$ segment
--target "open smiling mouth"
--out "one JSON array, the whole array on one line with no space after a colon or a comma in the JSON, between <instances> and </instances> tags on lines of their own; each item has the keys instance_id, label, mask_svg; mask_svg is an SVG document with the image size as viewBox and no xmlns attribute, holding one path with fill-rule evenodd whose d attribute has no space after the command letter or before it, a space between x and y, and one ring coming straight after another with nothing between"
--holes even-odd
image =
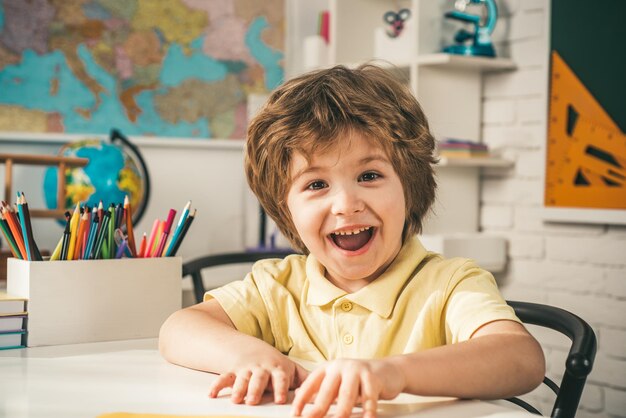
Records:
<instances>
[{"instance_id":1,"label":"open smiling mouth","mask_svg":"<svg viewBox=\"0 0 626 418\"><path fill-rule=\"evenodd\" d=\"M356 251L364 247L371 239L375 230L374 227L365 227L350 231L343 231L336 233L331 233L330 236L334 243L341 249L349 251Z\"/></svg>"}]
</instances>

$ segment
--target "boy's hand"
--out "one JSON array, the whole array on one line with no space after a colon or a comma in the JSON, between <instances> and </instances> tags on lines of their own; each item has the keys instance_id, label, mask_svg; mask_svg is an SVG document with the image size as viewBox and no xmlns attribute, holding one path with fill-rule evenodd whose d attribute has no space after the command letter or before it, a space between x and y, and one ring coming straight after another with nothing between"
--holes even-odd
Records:
<instances>
[{"instance_id":1,"label":"boy's hand","mask_svg":"<svg viewBox=\"0 0 626 418\"><path fill-rule=\"evenodd\" d=\"M237 369L220 375L211 385L209 391L209 397L216 398L221 390L228 387L232 387L231 398L232 402L239 404L244 402L249 405L256 405L261 401L264 391L271 390L274 394L274 402L278 404L286 403L288 390L299 386L308 374L306 370L285 356L281 354L277 356L271 356L271 358L257 358L248 364L243 365Z\"/></svg>"},{"instance_id":2,"label":"boy's hand","mask_svg":"<svg viewBox=\"0 0 626 418\"><path fill-rule=\"evenodd\" d=\"M297 391L293 404L293 416L300 416L307 402L314 402L313 407L307 411L306 417L324 417L335 400L337 401L336 411L334 416L340 418L350 416L353 407L360 401L363 405L363 418L371 418L376 416L377 405L378 399L393 399L402 391L405 385L405 376L397 366L387 363L383 360L361 360L341 359L326 363L313 371Z\"/></svg>"}]
</instances>

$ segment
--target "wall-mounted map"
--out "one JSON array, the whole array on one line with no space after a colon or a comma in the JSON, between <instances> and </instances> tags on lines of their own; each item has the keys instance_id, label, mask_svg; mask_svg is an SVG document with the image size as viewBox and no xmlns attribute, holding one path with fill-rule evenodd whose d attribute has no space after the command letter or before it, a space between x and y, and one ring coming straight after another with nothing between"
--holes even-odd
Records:
<instances>
[{"instance_id":1,"label":"wall-mounted map","mask_svg":"<svg viewBox=\"0 0 626 418\"><path fill-rule=\"evenodd\" d=\"M283 82L284 32L284 2L279 0L0 0L0 131L21 132L107 134L113 126L128 135L151 135L171 137L243 138L245 134L247 99L250 94L265 94Z\"/></svg>"}]
</instances>

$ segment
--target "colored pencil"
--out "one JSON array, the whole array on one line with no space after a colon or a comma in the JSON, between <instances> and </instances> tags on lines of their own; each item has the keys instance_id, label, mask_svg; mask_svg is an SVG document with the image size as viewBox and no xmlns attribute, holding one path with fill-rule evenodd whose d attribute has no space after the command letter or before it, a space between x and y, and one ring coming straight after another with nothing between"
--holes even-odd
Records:
<instances>
[{"instance_id":1,"label":"colored pencil","mask_svg":"<svg viewBox=\"0 0 626 418\"><path fill-rule=\"evenodd\" d=\"M0 228L10 248L12 253L15 258L22 259L21 254L17 245L9 228L8 224L4 218L4 214L0 213Z\"/></svg>"},{"instance_id":2,"label":"colored pencil","mask_svg":"<svg viewBox=\"0 0 626 418\"><path fill-rule=\"evenodd\" d=\"M110 214L110 219L108 227L107 244L107 250L104 254L107 256L102 258L114 258L115 247L114 234L116 227L116 209L114 204L112 203L108 209Z\"/></svg>"},{"instance_id":3,"label":"colored pencil","mask_svg":"<svg viewBox=\"0 0 626 418\"><path fill-rule=\"evenodd\" d=\"M71 239L71 221L66 223L65 229L63 234L63 238L60 259L63 260L67 260L69 248L69 243Z\"/></svg>"},{"instance_id":4,"label":"colored pencil","mask_svg":"<svg viewBox=\"0 0 626 418\"><path fill-rule=\"evenodd\" d=\"M86 253L93 224L93 217L97 212L95 207L90 210L86 207L88 214L87 222L85 227L83 244L81 251L81 259L88 259L88 255Z\"/></svg>"},{"instance_id":5,"label":"colored pencil","mask_svg":"<svg viewBox=\"0 0 626 418\"><path fill-rule=\"evenodd\" d=\"M82 252L81 251L84 244L84 233L87 221L88 215L86 209L80 218L78 227L76 243L74 250L73 259L77 260L81 258L80 256Z\"/></svg>"},{"instance_id":6,"label":"colored pencil","mask_svg":"<svg viewBox=\"0 0 626 418\"><path fill-rule=\"evenodd\" d=\"M4 202L2 202L2 212L4 217L7 222L12 233L21 255L24 260L28 259L20 227L19 226L14 213L13 213L11 208Z\"/></svg>"},{"instance_id":7,"label":"colored pencil","mask_svg":"<svg viewBox=\"0 0 626 418\"><path fill-rule=\"evenodd\" d=\"M22 225L24 225L26 232L25 238L25 242L28 242L31 259L35 261L40 261L43 259L37 246L33 236L31 219L27 201L26 200L25 195L22 191L20 201L18 207L21 212L21 217Z\"/></svg>"},{"instance_id":8,"label":"colored pencil","mask_svg":"<svg viewBox=\"0 0 626 418\"><path fill-rule=\"evenodd\" d=\"M94 214L92 218L91 225L84 256L83 259L90 259L91 254L97 233L98 229L99 221L97 211L94 207Z\"/></svg>"},{"instance_id":9,"label":"colored pencil","mask_svg":"<svg viewBox=\"0 0 626 418\"><path fill-rule=\"evenodd\" d=\"M170 256L173 250L173 246L181 232L185 222L186 218L188 217L191 204L191 199L184 207L177 225L176 229L168 246L165 256Z\"/></svg>"},{"instance_id":10,"label":"colored pencil","mask_svg":"<svg viewBox=\"0 0 626 418\"><path fill-rule=\"evenodd\" d=\"M146 249L147 243L147 239L145 231L140 242L140 246L138 254L138 257L144 257L144 254Z\"/></svg>"},{"instance_id":11,"label":"colored pencil","mask_svg":"<svg viewBox=\"0 0 626 418\"><path fill-rule=\"evenodd\" d=\"M172 224L176 214L176 210L170 208L167 219L165 223L163 231L161 236L160 241L154 256L159 257L163 256L164 251L168 236L171 229Z\"/></svg>"},{"instance_id":12,"label":"colored pencil","mask_svg":"<svg viewBox=\"0 0 626 418\"><path fill-rule=\"evenodd\" d=\"M100 200L98 206L97 212L100 220L103 220L104 210L103 204L102 200Z\"/></svg>"},{"instance_id":13,"label":"colored pencil","mask_svg":"<svg viewBox=\"0 0 626 418\"><path fill-rule=\"evenodd\" d=\"M110 220L110 212L106 211L107 212L103 212L103 218L101 222L101 226L100 231L97 238L95 246L91 255L90 259L98 259L99 256L102 249L103 244L105 236L107 235L108 227Z\"/></svg>"},{"instance_id":14,"label":"colored pencil","mask_svg":"<svg viewBox=\"0 0 626 418\"><path fill-rule=\"evenodd\" d=\"M20 216L20 224L22 235L24 239L24 244L26 252L26 260L34 260L33 253L31 250L31 246L29 242L27 229L26 228L27 223L23 211L20 192L17 192L17 204L18 212Z\"/></svg>"},{"instance_id":15,"label":"colored pencil","mask_svg":"<svg viewBox=\"0 0 626 418\"><path fill-rule=\"evenodd\" d=\"M128 245L130 249L131 254L135 257L137 256L136 245L134 237L134 234L132 222L132 211L129 198L126 194L124 201L124 207L126 212L125 215L126 225L128 240Z\"/></svg>"},{"instance_id":16,"label":"colored pencil","mask_svg":"<svg viewBox=\"0 0 626 418\"><path fill-rule=\"evenodd\" d=\"M181 244L191 224L195 218L196 212L195 208L193 212L193 213L188 216L183 227L183 229L177 240L174 244L173 250L172 251L171 256L175 256L177 251Z\"/></svg>"},{"instance_id":17,"label":"colored pencil","mask_svg":"<svg viewBox=\"0 0 626 418\"><path fill-rule=\"evenodd\" d=\"M123 240L120 245L119 245L116 253L115 256L116 259L122 258L122 257L124 253L127 248L127 240Z\"/></svg>"},{"instance_id":18,"label":"colored pencil","mask_svg":"<svg viewBox=\"0 0 626 418\"><path fill-rule=\"evenodd\" d=\"M157 231L160 223L159 219L155 219L153 223L152 229L148 238L147 245L143 254L142 253L142 257L150 257L150 253L154 243L157 235Z\"/></svg>"},{"instance_id":19,"label":"colored pencil","mask_svg":"<svg viewBox=\"0 0 626 418\"><path fill-rule=\"evenodd\" d=\"M167 221L160 221L156 232L156 236L153 245L150 250L149 257L157 257L156 252L160 243L160 238L162 237L166 222Z\"/></svg>"},{"instance_id":20,"label":"colored pencil","mask_svg":"<svg viewBox=\"0 0 626 418\"><path fill-rule=\"evenodd\" d=\"M50 258L50 261L55 261L60 259L63 242L64 235L62 235L55 248Z\"/></svg>"},{"instance_id":21,"label":"colored pencil","mask_svg":"<svg viewBox=\"0 0 626 418\"><path fill-rule=\"evenodd\" d=\"M80 203L77 203L73 213L70 220L70 237L68 245L67 256L66 260L73 260L74 249L76 245L77 238L78 226L80 219Z\"/></svg>"}]
</instances>

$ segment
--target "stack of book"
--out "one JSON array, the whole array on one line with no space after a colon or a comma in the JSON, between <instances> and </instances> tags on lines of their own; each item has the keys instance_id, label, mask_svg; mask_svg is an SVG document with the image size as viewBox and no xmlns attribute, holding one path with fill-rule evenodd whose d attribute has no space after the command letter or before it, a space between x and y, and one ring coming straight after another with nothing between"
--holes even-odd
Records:
<instances>
[{"instance_id":1,"label":"stack of book","mask_svg":"<svg viewBox=\"0 0 626 418\"><path fill-rule=\"evenodd\" d=\"M489 150L487 145L465 140L451 139L447 139L439 142L438 145L439 157L460 158L487 157L490 155Z\"/></svg>"},{"instance_id":2,"label":"stack of book","mask_svg":"<svg viewBox=\"0 0 626 418\"><path fill-rule=\"evenodd\" d=\"M0 350L16 348L21 348L26 346L26 320L27 316L26 307L26 299L7 295L5 291L0 291Z\"/></svg>"}]
</instances>

